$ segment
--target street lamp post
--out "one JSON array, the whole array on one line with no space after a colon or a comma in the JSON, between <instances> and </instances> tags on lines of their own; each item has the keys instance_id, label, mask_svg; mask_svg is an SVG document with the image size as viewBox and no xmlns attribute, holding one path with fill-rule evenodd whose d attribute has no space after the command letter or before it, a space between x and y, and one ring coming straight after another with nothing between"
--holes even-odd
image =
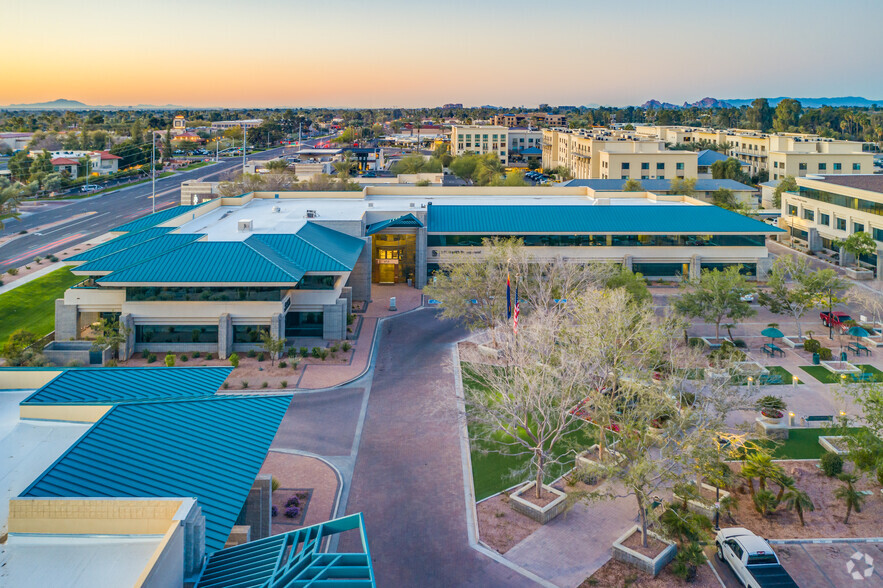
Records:
<instances>
[{"instance_id":1,"label":"street lamp post","mask_svg":"<svg viewBox=\"0 0 883 588\"><path fill-rule=\"evenodd\" d=\"M155 140L156 136L155 132L152 132L152 154L151 158L152 186L152 213L156 213L155 204L155 198L156 194L155 189L155 180L156 182L155 173Z\"/></svg>"}]
</instances>

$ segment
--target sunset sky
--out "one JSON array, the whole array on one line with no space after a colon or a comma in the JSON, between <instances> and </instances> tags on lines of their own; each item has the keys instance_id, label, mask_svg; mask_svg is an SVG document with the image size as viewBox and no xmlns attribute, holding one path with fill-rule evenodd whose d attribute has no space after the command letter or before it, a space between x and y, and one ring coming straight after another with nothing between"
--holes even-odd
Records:
<instances>
[{"instance_id":1,"label":"sunset sky","mask_svg":"<svg viewBox=\"0 0 883 588\"><path fill-rule=\"evenodd\" d=\"M91 0L3 0L0 69L0 104L40 102L64 97L92 104L178 104L192 106L428 106L457 101L467 105L606 104L639 104L651 98L679 103L708 96L727 99L785 95L813 97L854 95L883 100L883 3L879 0L749 0L722 2L715 0L551 1L494 0L431 2L416 0L119 0L115 2Z\"/></svg>"}]
</instances>

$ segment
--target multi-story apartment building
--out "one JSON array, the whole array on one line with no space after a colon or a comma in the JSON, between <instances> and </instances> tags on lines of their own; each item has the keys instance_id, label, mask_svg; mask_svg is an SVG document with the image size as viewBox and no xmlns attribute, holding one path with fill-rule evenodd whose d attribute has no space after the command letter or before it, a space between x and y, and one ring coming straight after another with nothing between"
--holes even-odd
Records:
<instances>
[{"instance_id":1,"label":"multi-story apartment building","mask_svg":"<svg viewBox=\"0 0 883 588\"><path fill-rule=\"evenodd\" d=\"M877 241L878 253L860 260L877 269L878 277L883 269L883 255L880 251L883 246L883 175L863 174L842 175L813 175L797 177L798 192L783 192L781 206L781 227L789 231L792 237L804 243L810 251L837 250L835 243L856 232L867 232Z\"/></svg>"},{"instance_id":2,"label":"multi-story apartment building","mask_svg":"<svg viewBox=\"0 0 883 588\"><path fill-rule=\"evenodd\" d=\"M640 138L632 131L614 131L599 129L572 131L564 129L543 129L543 168L567 167L575 179L670 179L676 177L698 177L697 154L691 151L674 151L666 149L663 140Z\"/></svg>"},{"instance_id":3,"label":"multi-story apartment building","mask_svg":"<svg viewBox=\"0 0 883 588\"><path fill-rule=\"evenodd\" d=\"M553 114L542 112L531 112L529 113L512 113L496 115L493 120L494 125L512 127L521 126L528 123L538 126L562 126L566 124L566 115L562 114Z\"/></svg>"},{"instance_id":4,"label":"multi-story apartment building","mask_svg":"<svg viewBox=\"0 0 883 588\"><path fill-rule=\"evenodd\" d=\"M504 165L508 164L509 136L510 129L506 126L490 125L452 125L451 150L454 157L470 152L479 154L492 153L498 156Z\"/></svg>"},{"instance_id":5,"label":"multi-story apartment building","mask_svg":"<svg viewBox=\"0 0 883 588\"><path fill-rule=\"evenodd\" d=\"M525 161L528 159L540 159L543 133L540 129L532 129L520 127L516 127L508 129L508 157L510 161Z\"/></svg>"},{"instance_id":6,"label":"multi-story apartment building","mask_svg":"<svg viewBox=\"0 0 883 588\"><path fill-rule=\"evenodd\" d=\"M753 176L766 171L772 181L787 176L801 177L810 174L865 174L873 172L873 153L863 151L861 142L831 139L812 134L800 133L770 134L748 129L733 129L721 130L674 126L641 126L636 129L636 135L645 138L655 138L670 144L706 141L728 146L727 155L738 159L748 167L744 170Z\"/></svg>"}]
</instances>

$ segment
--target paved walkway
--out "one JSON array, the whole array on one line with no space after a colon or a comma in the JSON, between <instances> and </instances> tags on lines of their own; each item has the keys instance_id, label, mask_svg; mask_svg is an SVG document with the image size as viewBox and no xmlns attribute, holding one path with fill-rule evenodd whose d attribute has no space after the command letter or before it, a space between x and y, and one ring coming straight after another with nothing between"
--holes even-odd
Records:
<instances>
[{"instance_id":1,"label":"paved walkway","mask_svg":"<svg viewBox=\"0 0 883 588\"><path fill-rule=\"evenodd\" d=\"M0 294L10 291L20 286L50 273L58 269L65 267L65 264L60 262L51 264L25 276L23 276L13 281L0 286Z\"/></svg>"},{"instance_id":2,"label":"paved walkway","mask_svg":"<svg viewBox=\"0 0 883 588\"><path fill-rule=\"evenodd\" d=\"M517 573L470 548L468 541L453 370L450 344L464 336L464 332L448 323L435 320L431 310L423 310L383 323L382 344L378 355L346 512L364 512L378 586L463 587L529 586L533 583ZM356 539L343 537L340 546L345 549Z\"/></svg>"}]
</instances>

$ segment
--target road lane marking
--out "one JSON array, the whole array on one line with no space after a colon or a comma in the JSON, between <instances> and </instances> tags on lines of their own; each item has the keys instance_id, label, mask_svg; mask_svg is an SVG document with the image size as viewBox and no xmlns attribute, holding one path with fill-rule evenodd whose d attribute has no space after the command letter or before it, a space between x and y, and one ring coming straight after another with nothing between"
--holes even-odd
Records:
<instances>
[{"instance_id":1,"label":"road lane marking","mask_svg":"<svg viewBox=\"0 0 883 588\"><path fill-rule=\"evenodd\" d=\"M5 264L17 263L26 259L35 257L38 254L59 246L86 235L85 233L80 233L58 240L41 247L31 250L26 253L14 258L3 260L0 263Z\"/></svg>"}]
</instances>

